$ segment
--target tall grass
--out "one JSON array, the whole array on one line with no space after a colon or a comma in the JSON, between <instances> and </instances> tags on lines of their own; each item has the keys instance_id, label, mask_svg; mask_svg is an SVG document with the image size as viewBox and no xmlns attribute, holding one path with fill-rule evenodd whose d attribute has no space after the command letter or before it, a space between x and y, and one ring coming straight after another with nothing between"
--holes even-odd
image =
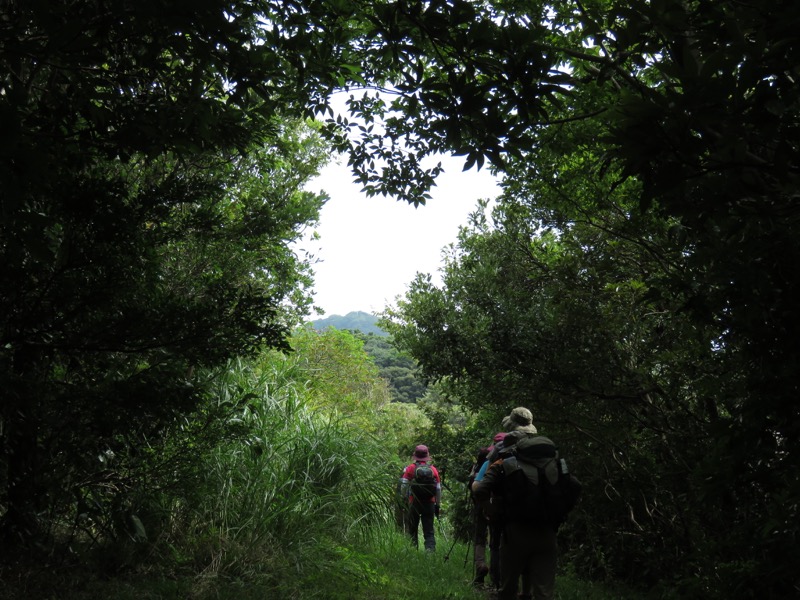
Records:
<instances>
[{"instance_id":1,"label":"tall grass","mask_svg":"<svg viewBox=\"0 0 800 600\"><path fill-rule=\"evenodd\" d=\"M295 585L303 573L331 571L338 578L343 542L390 521L389 503L394 481L383 466L393 463L392 451L377 440L338 417L334 410L312 411L302 370L290 360L273 360L258 367L237 362L217 383L217 400L240 408L231 418L240 434L217 447L206 459L203 492L188 511L183 511L185 522L181 523L180 554L190 557L193 568L203 573L203 578L247 578L273 588L273 593L296 594Z\"/></svg>"},{"instance_id":2,"label":"tall grass","mask_svg":"<svg viewBox=\"0 0 800 600\"><path fill-rule=\"evenodd\" d=\"M35 591L28 583L8 587L9 596L0 584L0 598L43 598L153 600L409 600L423 597L433 600L485 600L487 594L472 588L472 558L469 547L452 542L454 533L446 514L437 528L438 548L433 554L416 549L394 523L392 502L396 479L402 466L395 447L338 417L335 409L317 410L299 362L273 355L259 364L237 362L217 378L208 414L226 414L228 436L215 446L196 444L197 460L202 468L185 471L197 474L197 481L163 490L155 502L168 517L161 520L161 533L148 541L151 561L112 579L85 577L52 593L43 585ZM624 598L566 576L558 581L560 600ZM181 439L180 445L192 445L193 433ZM447 491L445 506L455 501Z\"/></svg>"}]
</instances>

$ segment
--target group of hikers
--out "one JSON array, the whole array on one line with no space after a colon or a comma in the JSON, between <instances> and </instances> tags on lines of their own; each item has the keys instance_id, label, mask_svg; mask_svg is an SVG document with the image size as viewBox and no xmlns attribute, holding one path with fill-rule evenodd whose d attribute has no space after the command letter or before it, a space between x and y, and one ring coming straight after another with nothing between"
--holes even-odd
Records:
<instances>
[{"instance_id":1,"label":"group of hikers","mask_svg":"<svg viewBox=\"0 0 800 600\"><path fill-rule=\"evenodd\" d=\"M550 600L554 599L557 551L556 533L577 501L581 488L580 482L571 473L552 440L537 433L531 411L524 407L516 407L502 420L501 431L494 435L490 445L479 450L469 476L468 487L472 502L475 584L483 587L488 576L499 600L525 599ZM425 551L434 552L436 545L434 523L441 507L442 483L439 471L434 465L427 445L417 445L412 454L413 462L404 468L398 487L399 498L405 509L404 525L416 547L421 524Z\"/></svg>"}]
</instances>

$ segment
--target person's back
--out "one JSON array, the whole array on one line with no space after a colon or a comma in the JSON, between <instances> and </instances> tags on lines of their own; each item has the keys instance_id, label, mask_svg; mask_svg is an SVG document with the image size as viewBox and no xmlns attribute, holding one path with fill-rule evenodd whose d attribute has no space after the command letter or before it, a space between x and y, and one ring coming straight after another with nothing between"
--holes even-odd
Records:
<instances>
[{"instance_id":1,"label":"person's back","mask_svg":"<svg viewBox=\"0 0 800 600\"><path fill-rule=\"evenodd\" d=\"M405 468L400 480L402 497L407 501L407 530L410 535L415 546L418 546L418 531L420 523L422 524L424 544L426 551L435 551L435 541L434 518L438 516L441 499L441 482L439 473L436 467L432 465L430 456L427 446L418 444L412 456L414 461Z\"/></svg>"},{"instance_id":2,"label":"person's back","mask_svg":"<svg viewBox=\"0 0 800 600\"><path fill-rule=\"evenodd\" d=\"M509 521L534 523L557 530L564 521L574 505L580 492L580 484L569 472L564 459L560 458L554 443L549 438L542 436L533 436L524 439L516 444L511 455L503 459L504 485L503 493L506 498L506 517Z\"/></svg>"},{"instance_id":3,"label":"person's back","mask_svg":"<svg viewBox=\"0 0 800 600\"><path fill-rule=\"evenodd\" d=\"M504 504L504 522L501 552L502 580L499 600L517 599L518 578L523 577L523 597L530 598L529 591L538 600L552 600L554 591L557 551L556 530L576 501L581 485L568 471L565 462L561 460L552 441L542 436L525 435L506 451L505 455L492 464L481 481L476 481L472 489L477 500L486 500L494 494L502 495ZM553 489L561 491L554 498L549 494Z\"/></svg>"}]
</instances>

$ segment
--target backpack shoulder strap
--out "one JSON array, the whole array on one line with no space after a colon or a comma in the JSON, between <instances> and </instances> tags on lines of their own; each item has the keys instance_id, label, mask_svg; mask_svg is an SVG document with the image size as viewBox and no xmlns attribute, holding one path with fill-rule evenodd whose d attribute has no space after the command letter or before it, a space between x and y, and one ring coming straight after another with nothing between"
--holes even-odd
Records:
<instances>
[{"instance_id":1,"label":"backpack shoulder strap","mask_svg":"<svg viewBox=\"0 0 800 600\"><path fill-rule=\"evenodd\" d=\"M515 456L512 455L503 459L502 465L505 476L509 476L516 471L520 469L520 466Z\"/></svg>"},{"instance_id":2,"label":"backpack shoulder strap","mask_svg":"<svg viewBox=\"0 0 800 600\"><path fill-rule=\"evenodd\" d=\"M559 479L559 461L552 459L545 464L544 469L544 473L547 479L551 485L556 485Z\"/></svg>"}]
</instances>

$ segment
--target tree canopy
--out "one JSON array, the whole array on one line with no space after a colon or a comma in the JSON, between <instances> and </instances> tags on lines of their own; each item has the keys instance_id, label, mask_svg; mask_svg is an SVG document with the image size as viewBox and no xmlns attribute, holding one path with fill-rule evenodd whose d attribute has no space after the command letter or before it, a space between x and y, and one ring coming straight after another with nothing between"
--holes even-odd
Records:
<instances>
[{"instance_id":1,"label":"tree canopy","mask_svg":"<svg viewBox=\"0 0 800 600\"><path fill-rule=\"evenodd\" d=\"M0 14L0 184L1 334L3 529L9 549L36 535L44 509L77 478L96 469L95 456L114 445L134 447L198 403L197 370L267 346L282 347L290 324L308 308L309 266L286 248L301 227L313 221L322 200L301 190L328 152L304 121L319 116L318 135L344 153L367 194L386 194L425 204L439 169L420 162L442 151L465 156L465 166L489 165L504 177L504 195L495 218L463 233L441 290L420 278L396 312L395 336L431 377L441 379L474 405L536 399L535 412L563 431L601 473L614 474L619 499L641 494L621 532L636 531L637 548L690 549L690 559L674 576L709 593L746 594L768 581L775 595L796 593L793 556L798 504L797 324L798 70L798 3L664 0L637 3L420 0L374 2L327 0L144 3L73 0L55 7L35 2L6 3ZM610 573L637 564L642 579L661 577L670 553L628 554L620 544L617 564L603 564ZM347 116L332 113L330 94L350 93ZM664 478L644 476L663 465ZM731 519L728 529L707 514ZM614 432L628 441L608 444Z\"/></svg>"},{"instance_id":2,"label":"tree canopy","mask_svg":"<svg viewBox=\"0 0 800 600\"><path fill-rule=\"evenodd\" d=\"M518 85L520 98L538 103L524 128L490 127L510 135L495 144L502 156L490 157L505 175L503 195L492 215L476 214L472 227L462 233L445 270L444 286L436 287L424 275L417 278L405 299L385 316L396 341L417 359L424 373L476 407L530 403L538 419L576 455L588 477L592 518L580 532L611 552L600 569L651 585L674 576L693 594L747 595L770 579L775 595L790 594L797 584L788 552L796 535L796 477L797 455L796 349L796 318L790 307L799 282L787 265L797 259L797 124L796 45L783 25L798 10L790 5L660 2L620 8L605 3L559 4L544 18L526 13L533 24L520 42L520 57L542 52L550 67L535 72L530 86L554 83L543 95ZM520 100L508 122L525 117Z\"/></svg>"},{"instance_id":3,"label":"tree canopy","mask_svg":"<svg viewBox=\"0 0 800 600\"><path fill-rule=\"evenodd\" d=\"M145 3L122 3L112 11L95 2L68 2L55 7L34 3L4 5L0 26L0 119L2 123L0 258L5 266L0 277L2 421L2 491L5 549L40 535L39 515L70 502L71 486L103 468L96 458L105 452L145 444L176 416L192 410L203 393L194 369L222 364L233 356L251 354L264 346L282 347L289 328L309 306L310 267L287 246L316 218L323 199L301 189L326 158L327 150L287 97L280 101L247 47L257 47L256 18L244 3L226 16L225 5L212 2L200 7L173 3L168 10Z\"/></svg>"}]
</instances>

